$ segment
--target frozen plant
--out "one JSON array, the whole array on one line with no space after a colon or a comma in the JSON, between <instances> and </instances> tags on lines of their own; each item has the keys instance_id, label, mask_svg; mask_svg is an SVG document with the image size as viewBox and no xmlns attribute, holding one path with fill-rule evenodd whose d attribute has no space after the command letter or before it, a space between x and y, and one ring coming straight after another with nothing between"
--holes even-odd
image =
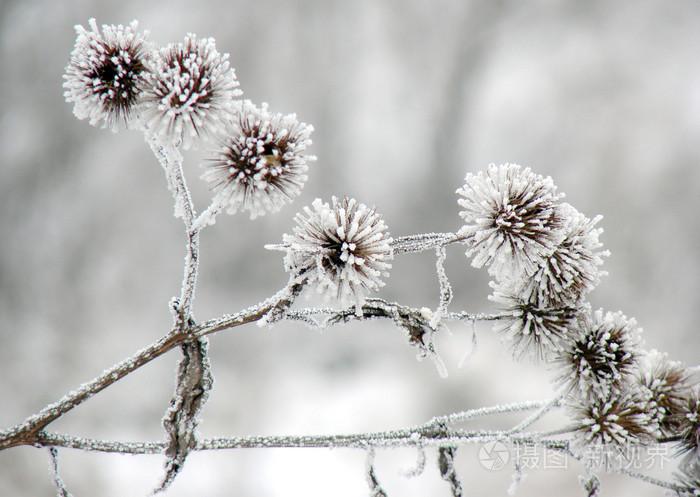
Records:
<instances>
[{"instance_id":1,"label":"frozen plant","mask_svg":"<svg viewBox=\"0 0 700 497\"><path fill-rule=\"evenodd\" d=\"M188 34L182 42L169 45L153 53L151 70L147 74L147 85L145 86L142 109L144 124L155 132L177 143L182 142L185 148L189 148L198 137L206 138L221 130L231 116L236 100L242 93L238 88L239 84L234 71L229 62L229 55L218 53L213 38L198 38L193 34Z\"/></svg>"},{"instance_id":2,"label":"frozen plant","mask_svg":"<svg viewBox=\"0 0 700 497\"><path fill-rule=\"evenodd\" d=\"M420 477L430 453L452 497L466 493L460 475L459 449L467 444L497 442L520 449L540 447L583 462L581 484L587 496L601 495L601 480L594 470L622 473L684 496L700 497L700 405L697 372L654 351L644 351L636 321L620 312L593 310L586 297L599 285L607 252L601 244L600 216L590 218L564 202L552 179L515 164L489 165L485 171L467 174L464 185L457 190L461 221L455 232L415 234L391 238L385 221L373 207L346 196L331 196L330 203L317 199L294 217L295 227L270 249L282 250L289 283L270 297L243 310L199 322L193 316L193 301L198 279L201 231L213 225L218 213L248 211L251 217L279 211L298 196L307 179L312 126L241 98L241 91L228 55L217 52L214 39L188 34L182 42L159 48L149 44L134 22L128 26L101 26L91 18L88 29L78 26L76 42L65 75L65 96L78 118L115 130L127 127L140 130L163 169L185 232L185 261L182 287L168 305L173 318L171 329L155 342L0 434L0 451L22 446L48 447L53 480L59 495L70 495L59 473L58 448L67 447L89 451L165 455L165 468L155 491L164 492L184 468L191 451L283 447L348 448L367 451L366 475L371 496L387 496L374 457L376 451L413 446L419 461L409 476ZM341 435L265 436L201 438L196 430L212 385L208 335L255 322L268 327L282 319L320 328L351 322L384 319L402 330L408 343L433 360L441 374L447 373L433 342L450 321L488 322L511 343L515 359L531 355L557 367L551 381L559 390L552 399L495 405L446 414L414 427L389 427L386 431ZM48 431L52 423L106 388L176 347L181 353L174 393L163 417L165 442L125 442L83 438ZM433 250L439 290L435 303L414 307L386 300L380 294L396 256ZM448 246L462 244L472 265L489 270L495 313L485 314L450 308L456 299L445 266ZM631 448L671 444L679 457L676 480L661 480L611 463L610 454L626 455ZM181 150L213 137L203 176L211 188L211 204L198 214L185 180ZM475 418L514 413L530 413L509 429L460 428ZM307 288L322 293L330 306L308 309L296 301ZM562 412L567 422L555 421L544 431L530 428L554 411ZM516 457L512 490L525 480L522 462ZM606 454L601 469L587 462L591 450Z\"/></svg>"},{"instance_id":3,"label":"frozen plant","mask_svg":"<svg viewBox=\"0 0 700 497\"><path fill-rule=\"evenodd\" d=\"M305 154L306 149L311 143L312 126L298 121L294 114L286 115L269 112L267 104L258 107L246 99L238 108L233 118L229 120L219 141L219 147L212 155L210 162L204 165L205 171L202 177L209 182L216 193L206 221L212 223L216 214L224 207L231 215L240 210L248 210L252 218L271 212L279 211L284 204L290 202L299 195L307 179L308 162L315 160L314 156Z\"/></svg>"}]
</instances>

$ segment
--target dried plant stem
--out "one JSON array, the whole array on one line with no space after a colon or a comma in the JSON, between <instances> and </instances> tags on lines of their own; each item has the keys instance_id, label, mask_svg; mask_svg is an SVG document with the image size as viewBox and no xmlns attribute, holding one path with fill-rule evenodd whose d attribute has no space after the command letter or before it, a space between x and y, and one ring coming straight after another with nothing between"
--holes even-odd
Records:
<instances>
[{"instance_id":1,"label":"dried plant stem","mask_svg":"<svg viewBox=\"0 0 700 497\"><path fill-rule=\"evenodd\" d=\"M107 370L93 380L81 386L10 429L0 432L0 450L20 445L32 445L37 439L37 434L53 421L64 415L96 394L146 364L185 342L191 340L260 320L275 307L287 307L292 304L294 295L300 291L304 283L292 279L290 291L287 286L272 297L245 310L193 325L183 330L175 329L157 341ZM337 323L347 320L386 318L393 319L390 309L397 306L418 313L419 310L384 302L379 308L376 304L380 299L370 299L364 307L362 316L357 316L354 309L335 311L331 315ZM307 314L306 310L296 311L301 314Z\"/></svg>"},{"instance_id":2,"label":"dried plant stem","mask_svg":"<svg viewBox=\"0 0 700 497\"><path fill-rule=\"evenodd\" d=\"M348 448L365 450L369 448L424 447L434 446L441 447L497 441L514 444L528 444L558 451L580 462L584 457L571 451L568 441L543 438L539 432L517 435L509 435L502 431L492 431L434 430L432 434L423 431L406 429L393 431L340 435L292 436L257 436L210 438L200 440L193 450L201 451L258 448ZM161 454L166 446L166 442L122 442L98 440L51 433L40 432L35 442L39 445L70 448L88 451L137 455L152 454ZM623 474L658 487L679 491L685 489L681 485L655 478L624 468L610 468L610 472Z\"/></svg>"},{"instance_id":3,"label":"dried plant stem","mask_svg":"<svg viewBox=\"0 0 700 497\"><path fill-rule=\"evenodd\" d=\"M411 429L341 435L260 436L204 438L200 440L193 449L198 451L258 448L345 448L366 449L372 447L379 448L449 446L457 444L482 443L493 441L508 443L530 444L555 449L562 449L568 446L567 441L540 438L536 432L520 435L505 435L502 431L486 430L445 430L429 432L416 428ZM136 455L159 454L167 447L167 442L124 442L99 440L45 432L41 432L35 441L37 445L69 448L90 451Z\"/></svg>"},{"instance_id":4,"label":"dried plant stem","mask_svg":"<svg viewBox=\"0 0 700 497\"><path fill-rule=\"evenodd\" d=\"M560 392L557 396L547 403L534 413L526 418L520 423L511 429L508 433L517 433L524 430L542 418L553 409L561 404L565 396L565 392Z\"/></svg>"},{"instance_id":5,"label":"dried plant stem","mask_svg":"<svg viewBox=\"0 0 700 497\"><path fill-rule=\"evenodd\" d=\"M72 497L66 486L63 480L60 475L58 457L58 450L54 447L50 447L49 450L50 464L50 468L57 494L58 497Z\"/></svg>"},{"instance_id":6,"label":"dried plant stem","mask_svg":"<svg viewBox=\"0 0 700 497\"><path fill-rule=\"evenodd\" d=\"M174 198L176 216L182 217L186 232L187 240L183 280L180 295L177 306L177 310L181 327L186 326L186 322L191 316L198 272L199 254L199 239L200 229L194 226L196 214L191 195L187 186L182 166L183 158L179 150L174 144L162 142L156 134L146 133L147 141L152 151L165 171L166 180Z\"/></svg>"}]
</instances>

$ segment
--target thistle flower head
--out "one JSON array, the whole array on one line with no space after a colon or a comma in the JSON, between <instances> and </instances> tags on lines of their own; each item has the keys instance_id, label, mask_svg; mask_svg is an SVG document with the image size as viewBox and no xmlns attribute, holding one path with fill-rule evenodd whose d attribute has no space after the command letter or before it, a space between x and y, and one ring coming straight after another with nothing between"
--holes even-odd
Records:
<instances>
[{"instance_id":1,"label":"thistle flower head","mask_svg":"<svg viewBox=\"0 0 700 497\"><path fill-rule=\"evenodd\" d=\"M607 395L587 397L575 402L572 406L573 421L577 424L576 434L578 443L584 446L610 446L618 449L622 449L629 444L649 443L658 435L658 429L644 409L644 402L630 394L614 394L610 391Z\"/></svg>"},{"instance_id":2,"label":"thistle flower head","mask_svg":"<svg viewBox=\"0 0 700 497\"><path fill-rule=\"evenodd\" d=\"M652 350L643 360L644 366L638 378L638 386L641 397L647 404L647 410L659 425L663 436L673 436L679 432L683 423L684 408L688 405L691 392L688 372L680 363L668 360L666 355Z\"/></svg>"},{"instance_id":3,"label":"thistle flower head","mask_svg":"<svg viewBox=\"0 0 700 497\"><path fill-rule=\"evenodd\" d=\"M284 235L283 239L287 252L285 259L286 270L294 272L306 271L310 283L315 284L320 292L344 305L357 305L358 313L368 293L385 285L381 277L387 277L393 257L392 241L383 220L373 209L346 197L342 201L333 197L330 205L318 199L295 216L296 225L293 235Z\"/></svg>"},{"instance_id":4,"label":"thistle flower head","mask_svg":"<svg viewBox=\"0 0 700 497\"><path fill-rule=\"evenodd\" d=\"M299 195L306 180L307 162L315 160L315 156L305 155L305 150L311 143L310 135L313 130L312 126L299 122L294 114L286 115L269 113L266 103L259 108L245 100L233 119L226 128L218 150L208 165L202 177L208 181L216 194L215 200L232 214L242 209L250 212L252 218L270 212L278 211L283 205Z\"/></svg>"},{"instance_id":5,"label":"thistle flower head","mask_svg":"<svg viewBox=\"0 0 700 497\"><path fill-rule=\"evenodd\" d=\"M673 424L677 427L677 431L681 436L679 447L680 453L688 453L695 467L700 471L700 389L695 388L687 398L681 409L674 417Z\"/></svg>"},{"instance_id":6,"label":"thistle flower head","mask_svg":"<svg viewBox=\"0 0 700 497\"><path fill-rule=\"evenodd\" d=\"M77 37L70 61L65 70L64 94L66 101L74 103L74 113L78 119L88 119L91 125L107 127L115 131L121 127L127 127L142 96L144 81L147 75L146 67L150 57L150 50L146 42L147 33L137 33L138 22L134 21L128 26L103 25L101 31L94 19L89 19L89 30L80 25L75 26Z\"/></svg>"},{"instance_id":7,"label":"thistle flower head","mask_svg":"<svg viewBox=\"0 0 700 497\"><path fill-rule=\"evenodd\" d=\"M551 304L541 299L535 294L525 297L513 289L507 281L500 283L490 283L495 292L488 298L497 303L503 312L511 315L506 319L498 321L494 326L495 330L504 333L513 344L515 357L519 357L528 352L534 353L537 358L543 358L553 352L562 350L562 344L572 328L576 327L577 316L579 312L575 307L559 304Z\"/></svg>"},{"instance_id":8,"label":"thistle flower head","mask_svg":"<svg viewBox=\"0 0 700 497\"><path fill-rule=\"evenodd\" d=\"M242 94L239 88L234 69L230 67L228 54L221 54L216 50L214 38L198 38L193 34L188 34L182 43L167 45L156 54L144 96L143 113L147 126L155 132L183 142L184 147L189 148L197 137L206 138L221 129L225 122L232 114L235 98Z\"/></svg>"},{"instance_id":9,"label":"thistle flower head","mask_svg":"<svg viewBox=\"0 0 700 497\"><path fill-rule=\"evenodd\" d=\"M538 299L553 302L574 304L597 286L603 273L600 269L604 258L610 253L601 249L602 245L598 238L604 229L594 227L603 218L599 216L591 220L567 204L562 204L561 208L565 222L563 230L564 237L551 254L543 260L531 278L526 279L523 291L527 293L536 293Z\"/></svg>"},{"instance_id":10,"label":"thistle flower head","mask_svg":"<svg viewBox=\"0 0 700 497\"><path fill-rule=\"evenodd\" d=\"M561 366L561 374L560 381L579 391L583 396L590 394L604 395L619 388L627 377L634 372L640 353L640 330L636 325L636 320L624 316L621 312L611 313L598 310L591 316L584 316L579 321L579 331L570 341L566 349L556 360Z\"/></svg>"},{"instance_id":11,"label":"thistle flower head","mask_svg":"<svg viewBox=\"0 0 700 497\"><path fill-rule=\"evenodd\" d=\"M515 164L506 164L498 166L491 164L485 173L467 174L464 186L456 191L462 197L458 201L463 210L460 214L465 223L459 233L465 237L468 244L467 257L473 257L472 266L477 267L489 266L489 272L500 280L516 274L524 276L532 275L545 257L550 256L563 237L563 221L558 202L563 195L558 193L550 177L545 178Z\"/></svg>"}]
</instances>

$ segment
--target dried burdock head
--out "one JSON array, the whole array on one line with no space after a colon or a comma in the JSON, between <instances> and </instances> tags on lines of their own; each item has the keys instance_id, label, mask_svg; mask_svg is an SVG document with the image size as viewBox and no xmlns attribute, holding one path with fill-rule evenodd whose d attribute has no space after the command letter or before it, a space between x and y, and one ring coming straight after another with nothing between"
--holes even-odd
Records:
<instances>
[{"instance_id":1,"label":"dried burdock head","mask_svg":"<svg viewBox=\"0 0 700 497\"><path fill-rule=\"evenodd\" d=\"M564 237L551 255L545 258L533 275L525 280L523 293L536 294L538 299L551 302L575 304L598 285L601 276L606 274L599 269L603 262L603 257L609 256L609 251L601 250L602 244L598 239L604 229L594 227L603 218L599 216L591 220L568 204L562 204L561 211L565 220Z\"/></svg>"},{"instance_id":2,"label":"dried burdock head","mask_svg":"<svg viewBox=\"0 0 700 497\"><path fill-rule=\"evenodd\" d=\"M520 357L527 353L533 354L537 358L542 359L550 356L552 352L561 351L566 338L577 325L577 317L579 310L575 307L558 303L553 304L539 298L537 294L524 297L514 290L508 282L496 283L492 282L493 294L488 298L497 304L502 312L511 315L507 318L498 321L493 325L496 331L504 333L512 343L515 357Z\"/></svg>"},{"instance_id":3,"label":"dried burdock head","mask_svg":"<svg viewBox=\"0 0 700 497\"><path fill-rule=\"evenodd\" d=\"M571 409L572 418L576 426L576 440L580 446L607 446L619 449L623 449L630 444L644 444L654 442L658 433L658 428L645 410L645 402L632 395L609 392L607 395L586 397L572 404Z\"/></svg>"},{"instance_id":4,"label":"dried burdock head","mask_svg":"<svg viewBox=\"0 0 700 497\"><path fill-rule=\"evenodd\" d=\"M642 361L643 367L638 379L638 388L642 399L646 401L648 411L659 425L662 435L670 437L676 435L681 429L683 422L684 409L688 404L691 393L690 376L686 369L679 362L669 361L665 354L652 350Z\"/></svg>"},{"instance_id":5,"label":"dried burdock head","mask_svg":"<svg viewBox=\"0 0 700 497\"><path fill-rule=\"evenodd\" d=\"M137 33L138 22L134 21L128 26L103 25L101 32L94 18L88 20L90 31L79 24L75 28L77 37L70 61L65 70L64 94L66 101L74 103L74 114L80 119L88 119L91 125L107 127L115 131L130 124L143 93L143 87L147 72L146 66L151 57L151 53L146 41L147 33Z\"/></svg>"},{"instance_id":6,"label":"dried burdock head","mask_svg":"<svg viewBox=\"0 0 700 497\"><path fill-rule=\"evenodd\" d=\"M603 395L610 391L619 389L635 370L640 354L640 330L636 325L636 321L619 312L613 313L599 310L590 315L583 315L579 320L579 330L570 340L565 350L555 360L561 367L560 382L569 386L572 390L577 389L583 396L591 394Z\"/></svg>"},{"instance_id":7,"label":"dried burdock head","mask_svg":"<svg viewBox=\"0 0 700 497\"><path fill-rule=\"evenodd\" d=\"M458 201L463 210L460 214L465 223L460 232L468 244L467 257L473 257L472 266L477 267L489 266L489 272L499 280L512 279L516 276L525 277L532 275L546 257L550 256L563 238L564 219L558 202L563 195L556 193L556 188L550 177L545 178L532 172L529 168L522 168L518 165L508 164L497 166L491 164L485 173L467 174L464 186L456 191L462 197Z\"/></svg>"},{"instance_id":8,"label":"dried burdock head","mask_svg":"<svg viewBox=\"0 0 700 497\"><path fill-rule=\"evenodd\" d=\"M675 416L673 421L676 426L678 431L676 433L680 434L679 452L689 454L690 461L691 465L695 465L700 472L700 389L695 388L687 398L681 409Z\"/></svg>"},{"instance_id":9,"label":"dried burdock head","mask_svg":"<svg viewBox=\"0 0 700 497\"><path fill-rule=\"evenodd\" d=\"M298 195L307 179L308 162L316 157L303 153L311 143L312 126L299 122L294 114L286 115L269 113L266 103L259 108L246 100L226 129L216 154L208 164L202 177L208 181L215 192L214 202L232 214L240 210L248 210L252 218L270 212L275 212Z\"/></svg>"},{"instance_id":10,"label":"dried burdock head","mask_svg":"<svg viewBox=\"0 0 700 497\"><path fill-rule=\"evenodd\" d=\"M393 257L392 242L384 222L375 210L346 197L340 201L333 197L330 205L318 199L295 216L296 225L293 235L285 234L283 238L286 252L285 265L287 270L293 272L305 271L309 278L309 283L316 285L319 292L345 306L355 304L359 313L367 294L384 286L383 277L387 277Z\"/></svg>"},{"instance_id":11,"label":"dried burdock head","mask_svg":"<svg viewBox=\"0 0 700 497\"><path fill-rule=\"evenodd\" d=\"M189 148L197 137L206 138L220 130L232 115L236 100L242 93L239 89L234 69L230 67L228 54L221 54L216 50L214 38L198 38L193 34L188 34L182 43L168 45L157 52L148 81L148 85L144 95L143 116L148 128L156 133L177 141L181 140L185 148Z\"/></svg>"}]
</instances>

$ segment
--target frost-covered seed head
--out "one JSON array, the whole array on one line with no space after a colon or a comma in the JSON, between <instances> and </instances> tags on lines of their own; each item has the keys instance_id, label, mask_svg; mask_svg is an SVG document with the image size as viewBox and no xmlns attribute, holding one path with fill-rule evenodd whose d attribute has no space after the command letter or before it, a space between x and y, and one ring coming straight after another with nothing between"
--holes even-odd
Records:
<instances>
[{"instance_id":1,"label":"frost-covered seed head","mask_svg":"<svg viewBox=\"0 0 700 497\"><path fill-rule=\"evenodd\" d=\"M684 407L688 406L691 390L688 372L680 363L668 360L666 355L652 350L643 360L643 368L638 379L640 396L647 403L647 410L659 425L661 431L664 436L673 436L679 432L683 423Z\"/></svg>"},{"instance_id":2,"label":"frost-covered seed head","mask_svg":"<svg viewBox=\"0 0 700 497\"><path fill-rule=\"evenodd\" d=\"M283 240L287 247L285 262L286 269L293 272L307 271L310 283L317 285L318 291L345 306L355 304L359 310L369 292L376 290L385 285L381 277L387 277L393 257L392 241L383 220L373 209L346 197L340 201L333 196L331 206L318 199L295 216L296 225L293 236L285 234Z\"/></svg>"},{"instance_id":3,"label":"frost-covered seed head","mask_svg":"<svg viewBox=\"0 0 700 497\"><path fill-rule=\"evenodd\" d=\"M562 204L561 210L565 223L563 240L557 245L553 253L542 262L533 275L525 280L524 293L536 293L538 298L544 301L575 304L598 285L601 276L606 274L599 269L603 262L603 258L609 255L608 251L601 250L602 244L598 239L604 229L594 227L603 218L599 216L591 220L567 204Z\"/></svg>"},{"instance_id":4,"label":"frost-covered seed head","mask_svg":"<svg viewBox=\"0 0 700 497\"><path fill-rule=\"evenodd\" d=\"M493 294L488 298L497 303L503 312L512 315L508 319L497 321L493 328L497 331L504 332L513 345L514 354L517 358L528 352L541 359L548 356L553 352L562 350L562 343L569 333L570 329L576 325L576 319L579 311L574 307L560 304L554 305L542 300L535 294L525 298L513 291L511 286L507 283L492 283Z\"/></svg>"},{"instance_id":5,"label":"frost-covered seed head","mask_svg":"<svg viewBox=\"0 0 700 497\"><path fill-rule=\"evenodd\" d=\"M563 221L558 202L564 195L556 193L556 188L550 177L545 178L515 164L506 164L498 166L491 164L485 173L467 174L464 186L456 191L462 197L458 201L463 210L460 214L465 223L460 232L466 239L468 245L467 256L472 258L472 266L477 267L490 266L488 271L499 280L511 278L515 275L528 276L533 274L544 258L550 256L563 237Z\"/></svg>"},{"instance_id":6,"label":"frost-covered seed head","mask_svg":"<svg viewBox=\"0 0 700 497\"><path fill-rule=\"evenodd\" d=\"M228 54L221 54L216 50L214 38L198 38L193 34L188 34L182 43L168 45L160 50L156 55L144 97L143 113L147 126L157 133L182 142L184 147L189 148L197 137L206 138L221 129L227 119L231 117L236 99L241 93L234 69L230 67Z\"/></svg>"},{"instance_id":7,"label":"frost-covered seed head","mask_svg":"<svg viewBox=\"0 0 700 497\"><path fill-rule=\"evenodd\" d=\"M635 369L640 355L640 330L636 325L636 321L619 312L614 313L598 310L591 316L582 317L579 321L579 331L571 340L566 349L556 360L561 366L560 381L579 391L583 396L591 394L605 395L612 390L617 390Z\"/></svg>"},{"instance_id":8,"label":"frost-covered seed head","mask_svg":"<svg viewBox=\"0 0 700 497\"><path fill-rule=\"evenodd\" d=\"M689 453L694 463L700 472L700 388L696 387L687 398L679 413L675 416L674 423L677 427L677 431L681 436L679 447L680 453Z\"/></svg>"},{"instance_id":9,"label":"frost-covered seed head","mask_svg":"<svg viewBox=\"0 0 700 497\"><path fill-rule=\"evenodd\" d=\"M658 429L644 409L644 402L631 395L622 395L610 393L602 397L596 396L585 398L572 405L572 418L577 427L576 432L577 442L583 446L610 446L618 449L622 449L629 444L642 444L652 442L658 434Z\"/></svg>"},{"instance_id":10,"label":"frost-covered seed head","mask_svg":"<svg viewBox=\"0 0 700 497\"><path fill-rule=\"evenodd\" d=\"M236 115L226 128L218 150L206 168L203 178L207 180L216 194L214 202L219 203L232 214L240 210L248 210L252 218L270 212L275 212L298 195L307 179L308 162L315 160L315 156L305 155L305 150L311 143L310 135L313 130L312 126L299 122L294 114L286 115L269 113L267 103L258 108L249 101L245 101Z\"/></svg>"},{"instance_id":11,"label":"frost-covered seed head","mask_svg":"<svg viewBox=\"0 0 700 497\"><path fill-rule=\"evenodd\" d=\"M134 21L128 26L103 25L101 32L94 18L89 19L89 30L80 25L75 26L77 37L70 61L65 70L64 94L66 101L74 103L74 113L80 120L88 118L91 125L107 127L115 131L128 125L142 96L144 81L147 75L146 65L150 59L150 50L146 42L147 33L137 33L138 22Z\"/></svg>"}]
</instances>

